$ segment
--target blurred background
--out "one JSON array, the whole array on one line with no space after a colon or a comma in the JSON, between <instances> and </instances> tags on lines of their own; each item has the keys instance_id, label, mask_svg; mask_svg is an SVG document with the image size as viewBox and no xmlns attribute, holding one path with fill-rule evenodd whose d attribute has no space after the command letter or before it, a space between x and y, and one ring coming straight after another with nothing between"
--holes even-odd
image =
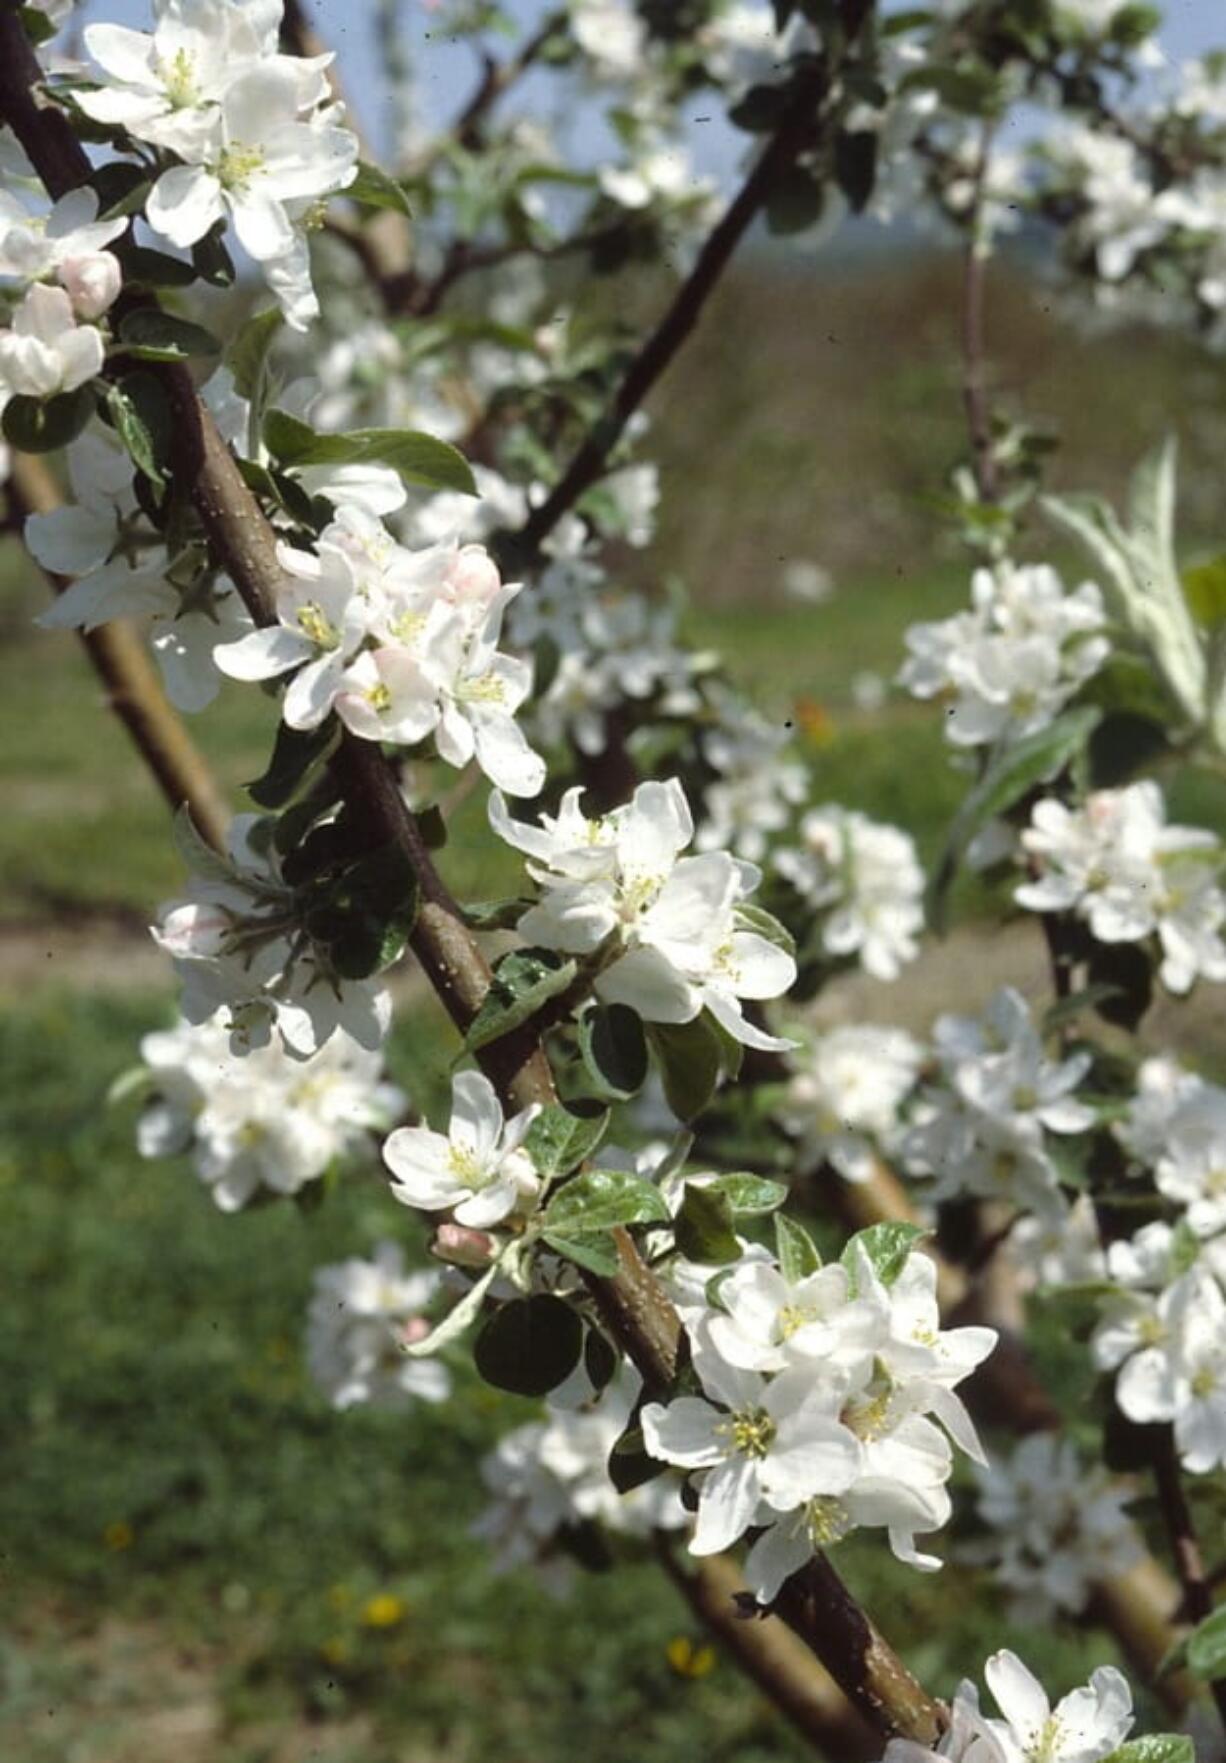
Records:
<instances>
[{"instance_id":1,"label":"blurred background","mask_svg":"<svg viewBox=\"0 0 1226 1763\"><path fill-rule=\"evenodd\" d=\"M582 1578L561 1602L526 1575L494 1579L468 1526L482 1508L479 1455L533 1408L468 1379L443 1409L333 1414L306 1380L299 1343L312 1269L412 1227L372 1174L310 1211L278 1206L224 1218L184 1165L144 1163L135 1155L132 1108L104 1102L146 1031L171 1019L173 992L145 926L180 881L161 802L133 759L74 637L34 629L46 589L11 535L0 548L0 1071L0 1235L6 1317L0 1336L0 1566L7 1616L0 1644L0 1756L18 1763L425 1763L549 1763L582 1749L589 1763L801 1757L803 1751L731 1665L711 1652L682 1604L651 1564ZM943 534L937 503L964 445L956 332L958 261L930 239L884 245L864 227L807 260L759 242L745 253L651 407L663 491L659 542L625 562L626 580L657 590L684 583L686 637L724 652L733 676L771 713L793 721L827 795L907 827L930 857L964 788L946 762L937 715L890 694L905 625L962 604L970 571ZM1187 339L1088 325L1022 252L992 265L988 346L999 404L1060 434L1051 484L1120 495L1132 465L1168 429L1181 441L1181 539L1190 559L1226 550L1222 500L1226 365ZM889 1578L891 1630L921 1674L945 1688L979 1662L993 1593L966 1569ZM870 987L873 1018L916 1021L991 984L993 949L954 943L928 960L919 986ZM195 729L231 791L260 772L275 706L233 685ZM410 979L389 1064L420 1108L444 1089L455 1039ZM316 18L377 119L380 81L359 6L328 0ZM492 894L479 804L472 804L443 856L456 890ZM1218 0L1181 0L1163 40L1175 55L1207 46ZM1111 1649L1090 1629L1073 1649L1061 1643L1058 1676L1073 1682ZM870 1604L882 1569L878 1545L845 1551L848 1577ZM1226 785L1200 782L1196 818L1226 829ZM995 1645L1018 1644L1042 1674L1045 1639L1011 1632L991 1613ZM425 88L446 93L455 65L443 44ZM125 3L85 9L138 23L145 8ZM432 54L424 9L419 52Z\"/></svg>"}]
</instances>

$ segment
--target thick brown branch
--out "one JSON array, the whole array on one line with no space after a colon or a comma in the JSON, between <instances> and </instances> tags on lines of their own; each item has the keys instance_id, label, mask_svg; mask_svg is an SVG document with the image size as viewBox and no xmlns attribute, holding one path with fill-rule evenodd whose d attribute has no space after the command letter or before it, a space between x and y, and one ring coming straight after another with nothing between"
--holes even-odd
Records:
<instances>
[{"instance_id":1,"label":"thick brown branch","mask_svg":"<svg viewBox=\"0 0 1226 1763\"><path fill-rule=\"evenodd\" d=\"M658 1538L657 1553L662 1565L695 1614L731 1653L743 1671L758 1684L799 1731L836 1763L866 1763L880 1756L881 1742L874 1728L850 1704L828 1673L816 1665L811 1653L784 1624L774 1617L743 1617L736 1602L743 1588L734 1566L724 1557L712 1557L699 1564L679 1562L667 1537Z\"/></svg>"},{"instance_id":2,"label":"thick brown branch","mask_svg":"<svg viewBox=\"0 0 1226 1763\"><path fill-rule=\"evenodd\" d=\"M127 623L119 620L81 634L83 646L106 691L108 703L124 727L173 810L186 804L199 833L217 849L223 849L229 817L220 791L206 761L166 697L144 646ZM61 505L60 491L41 459L15 452L6 489L11 514L22 522L31 514L49 514ZM71 584L49 571L43 571L50 586L58 594Z\"/></svg>"},{"instance_id":3,"label":"thick brown branch","mask_svg":"<svg viewBox=\"0 0 1226 1763\"><path fill-rule=\"evenodd\" d=\"M1178 1578L1183 1590L1184 1614L1195 1625L1212 1613L1214 1606L1213 1593L1206 1573L1194 1518L1184 1489L1181 1466L1172 1429L1168 1426L1153 1429L1154 1445L1151 1459L1158 1500ZM1211 1682L1210 1687L1222 1722L1226 1726L1226 1676Z\"/></svg>"}]
</instances>

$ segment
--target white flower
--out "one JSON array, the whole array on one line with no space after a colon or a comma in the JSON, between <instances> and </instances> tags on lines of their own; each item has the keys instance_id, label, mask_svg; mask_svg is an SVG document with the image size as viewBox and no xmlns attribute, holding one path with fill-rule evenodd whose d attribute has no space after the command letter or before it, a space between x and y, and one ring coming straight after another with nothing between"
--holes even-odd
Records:
<instances>
[{"instance_id":1,"label":"white flower","mask_svg":"<svg viewBox=\"0 0 1226 1763\"><path fill-rule=\"evenodd\" d=\"M78 323L68 291L38 282L30 288L13 315L11 329L0 334L0 387L14 394L43 398L74 390L100 373L106 355L102 333L92 325Z\"/></svg>"},{"instance_id":2,"label":"white flower","mask_svg":"<svg viewBox=\"0 0 1226 1763\"><path fill-rule=\"evenodd\" d=\"M131 459L121 448L93 429L80 436L66 451L74 501L45 515L30 515L25 524L26 545L38 562L55 575L78 578L37 620L42 627L91 629L118 617L149 618L149 637L172 701L182 710L196 712L214 700L221 682L213 659L215 646L250 629L251 621L235 589L224 575L184 593L167 577L171 562L159 535L148 525L136 500Z\"/></svg>"},{"instance_id":3,"label":"white flower","mask_svg":"<svg viewBox=\"0 0 1226 1763\"><path fill-rule=\"evenodd\" d=\"M1007 1763L1099 1763L1122 1743L1133 1723L1131 1692L1121 1673L1112 1666L1099 1667L1092 1673L1089 1685L1069 1693L1052 1709L1047 1693L1014 1653L1003 1651L990 1656L984 1668L985 1679L1004 1718L989 1723L1001 1745Z\"/></svg>"},{"instance_id":4,"label":"white flower","mask_svg":"<svg viewBox=\"0 0 1226 1763\"><path fill-rule=\"evenodd\" d=\"M437 720L433 733L440 757L460 769L474 759L496 788L514 796L535 796L545 784L546 763L529 745L514 717L531 690L532 670L528 662L497 652L505 603L518 588L504 587L474 629L473 618L461 607L434 609L423 633L419 652L422 670L437 693Z\"/></svg>"},{"instance_id":5,"label":"white flower","mask_svg":"<svg viewBox=\"0 0 1226 1763\"><path fill-rule=\"evenodd\" d=\"M675 1487L661 1477L623 1495L613 1485L607 1469L611 1449L626 1426L642 1385L637 1372L624 1365L596 1400L577 1410L562 1408L555 1395L547 1404L548 1420L523 1427L504 1437L482 1463L482 1476L493 1500L472 1528L473 1534L489 1542L495 1551L495 1566L499 1571L530 1564L560 1582L561 1550L568 1528L593 1522L621 1534L644 1537L657 1530L683 1528L689 1521Z\"/></svg>"},{"instance_id":6,"label":"white flower","mask_svg":"<svg viewBox=\"0 0 1226 1763\"><path fill-rule=\"evenodd\" d=\"M948 1759L952 1763L1005 1763L1004 1751L980 1710L977 1688L967 1680L960 1684L951 1706L949 1724L933 1750L912 1740L892 1738L886 1748L883 1763L935 1763L939 1759Z\"/></svg>"},{"instance_id":7,"label":"white flower","mask_svg":"<svg viewBox=\"0 0 1226 1763\"><path fill-rule=\"evenodd\" d=\"M1206 1269L1195 1266L1180 1285L1179 1298L1171 1310L1177 1339L1173 1401L1175 1440L1183 1466L1193 1474L1204 1474L1226 1466L1226 1297L1216 1279Z\"/></svg>"},{"instance_id":8,"label":"white flower","mask_svg":"<svg viewBox=\"0 0 1226 1763\"><path fill-rule=\"evenodd\" d=\"M528 871L543 889L543 898L520 919L519 933L534 944L576 955L604 954L593 984L600 999L627 1004L648 1022L685 1023L707 1008L725 1030L746 1045L776 1050L790 1046L745 1020L741 999L764 1000L780 996L795 979L795 963L783 949L738 921L737 906L755 887L759 872L723 853L680 856L693 837L693 819L679 783L641 784L630 803L591 822L579 810L580 790L567 791L557 817L544 816L538 828L511 821L499 792L490 797L490 821L497 834L533 859Z\"/></svg>"},{"instance_id":9,"label":"white flower","mask_svg":"<svg viewBox=\"0 0 1226 1763\"><path fill-rule=\"evenodd\" d=\"M751 861L759 862L766 851L767 835L782 830L788 820L788 806L803 801L808 793L809 775L803 763L782 757L789 738L787 729L775 726L729 693L715 699L722 720L701 738L702 756L716 775L702 793L703 816L695 842L698 850L725 849Z\"/></svg>"},{"instance_id":10,"label":"white flower","mask_svg":"<svg viewBox=\"0 0 1226 1763\"><path fill-rule=\"evenodd\" d=\"M185 1018L195 1025L225 1009L234 1052L243 1053L266 1046L275 1027L287 1051L301 1060L311 1057L339 1029L370 1051L382 1045L390 1022L390 997L374 980L343 980L332 968L326 949L313 942L296 922L293 892L284 883L266 839L255 849L250 837L262 825L255 816L239 816L231 823L228 856L195 859L189 894L161 908L153 939L171 957L183 987L179 1005Z\"/></svg>"},{"instance_id":11,"label":"white flower","mask_svg":"<svg viewBox=\"0 0 1226 1763\"><path fill-rule=\"evenodd\" d=\"M1164 799L1158 783L1148 779L1120 789L1091 793L1082 809L1071 809L1055 799L1042 799L1032 810L1031 825L1022 833L1022 846L1040 865L1039 878L1016 889L1017 902L1038 912L1073 911L1087 922L1092 935L1103 943L1138 942L1156 934L1162 952L1161 979L1170 992L1187 993L1197 977L1226 980L1226 945L1220 932L1226 923L1226 897L1218 884L1224 854L1217 838L1205 829L1166 824Z\"/></svg>"},{"instance_id":12,"label":"white flower","mask_svg":"<svg viewBox=\"0 0 1226 1763\"><path fill-rule=\"evenodd\" d=\"M281 4L276 0L159 0L152 34L109 23L91 23L84 32L85 46L109 80L96 91L82 90L75 96L84 112L99 122L123 127L128 133L189 157L210 134L216 107L236 78L245 70L275 56ZM304 65L305 80L321 65L318 61Z\"/></svg>"},{"instance_id":13,"label":"white flower","mask_svg":"<svg viewBox=\"0 0 1226 1763\"><path fill-rule=\"evenodd\" d=\"M1124 1509L1132 1493L1098 1466L1082 1462L1071 1440L1039 1432L1023 1440L1008 1457L999 1457L975 1471L979 1486L978 1512L993 1534L962 1549L963 1559L988 1565L1011 1596L1011 1619L1020 1622L1046 1622L1059 1612L1081 1613L1092 1595L1094 1583L1124 1572L1141 1557L1138 1536Z\"/></svg>"},{"instance_id":14,"label":"white flower","mask_svg":"<svg viewBox=\"0 0 1226 1763\"><path fill-rule=\"evenodd\" d=\"M811 810L800 822L801 849L787 848L774 853L774 865L809 905L826 914L821 925L821 947L832 957L854 956L871 976L884 980L896 979L903 965L918 954L917 938L923 924L922 900L924 880L912 839L900 829L873 821L861 813L831 805Z\"/></svg>"},{"instance_id":15,"label":"white flower","mask_svg":"<svg viewBox=\"0 0 1226 1763\"><path fill-rule=\"evenodd\" d=\"M421 1127L401 1127L390 1135L383 1148L384 1161L393 1174L392 1195L405 1204L425 1210L453 1210L458 1224L481 1228L499 1223L516 1210L530 1210L542 1185L531 1159L521 1145L540 1108L535 1104L506 1121L492 1084L480 1071L461 1072L453 1081L451 1121L446 1135Z\"/></svg>"},{"instance_id":16,"label":"white flower","mask_svg":"<svg viewBox=\"0 0 1226 1763\"><path fill-rule=\"evenodd\" d=\"M1226 1090L1181 1070L1173 1060L1161 1058L1144 1061L1138 1076L1138 1094L1118 1131L1122 1142L1133 1155L1152 1167L1158 1190L1184 1208L1187 1224L1198 1237L1211 1237L1226 1229Z\"/></svg>"},{"instance_id":17,"label":"white flower","mask_svg":"<svg viewBox=\"0 0 1226 1763\"><path fill-rule=\"evenodd\" d=\"M352 567L346 555L334 546L322 547L318 556L283 543L278 546L277 557L287 577L276 593L277 624L252 631L237 642L218 647L213 657L219 669L230 677L254 682L299 669L284 696L283 715L287 725L298 730L314 728L324 720L344 686L344 669L366 636L370 608L357 592Z\"/></svg>"},{"instance_id":18,"label":"white flower","mask_svg":"<svg viewBox=\"0 0 1226 1763\"><path fill-rule=\"evenodd\" d=\"M899 1107L916 1082L924 1051L905 1030L856 1024L832 1029L792 1056L793 1075L788 1085L780 1121L798 1139L803 1159L801 1169L811 1169L828 1160L845 1179L856 1182L870 1178L881 1152L890 1150L897 1133Z\"/></svg>"},{"instance_id":19,"label":"white flower","mask_svg":"<svg viewBox=\"0 0 1226 1763\"><path fill-rule=\"evenodd\" d=\"M1076 235L1094 251L1099 273L1107 282L1118 282L1129 274L1138 256L1160 241L1168 229L1140 156L1132 143L1080 122L1068 125L1043 146L1060 176L1084 202L1085 210L1076 227Z\"/></svg>"},{"instance_id":20,"label":"white flower","mask_svg":"<svg viewBox=\"0 0 1226 1763\"><path fill-rule=\"evenodd\" d=\"M142 1155L155 1157L190 1150L195 1169L221 1210L234 1211L246 1204L259 1189L290 1195L322 1176L333 1161L361 1148L368 1132L388 1126L405 1101L400 1092L381 1081L381 1058L338 1033L307 1063L289 1056L276 1042L240 1058L232 1052L230 1033L219 1014L198 1024L150 1034L142 1042L142 1054L149 1076L152 1096L139 1121L138 1142Z\"/></svg>"},{"instance_id":21,"label":"white flower","mask_svg":"<svg viewBox=\"0 0 1226 1763\"><path fill-rule=\"evenodd\" d=\"M439 1402L450 1394L451 1375L438 1358L409 1358L403 1348L428 1333L429 1326L422 1314L439 1290L440 1276L435 1270L405 1272L402 1249L386 1240L377 1244L370 1259L355 1257L316 1270L308 1313L306 1349L310 1374L334 1407L342 1410L360 1404L394 1408L414 1399Z\"/></svg>"},{"instance_id":22,"label":"white flower","mask_svg":"<svg viewBox=\"0 0 1226 1763\"><path fill-rule=\"evenodd\" d=\"M627 0L570 0L570 28L580 47L590 59L596 77L614 80L626 80L640 74L647 47L646 29Z\"/></svg>"},{"instance_id":23,"label":"white flower","mask_svg":"<svg viewBox=\"0 0 1226 1763\"><path fill-rule=\"evenodd\" d=\"M1017 1272L1024 1288L1053 1287L1097 1281L1106 1278L1106 1261L1092 1199L1083 1193L1066 1211L1046 1210L1040 1214L1019 1217L1011 1229L1003 1250Z\"/></svg>"},{"instance_id":24,"label":"white flower","mask_svg":"<svg viewBox=\"0 0 1226 1763\"><path fill-rule=\"evenodd\" d=\"M116 299L122 278L118 260L105 248L127 228L126 218L99 222L97 192L81 187L58 200L47 215L32 215L9 193L0 189L0 276L31 282L56 277L66 289L77 317L89 321L102 315Z\"/></svg>"},{"instance_id":25,"label":"white flower","mask_svg":"<svg viewBox=\"0 0 1226 1763\"><path fill-rule=\"evenodd\" d=\"M1047 1136L1083 1133L1095 1122L1094 1112L1071 1094L1089 1069L1090 1057L1083 1052L1059 1063L1047 1059L1023 997L1008 986L995 993L982 1019L941 1016L934 1027L934 1040L945 1084L924 1089L902 1152L909 1170L938 1178L930 1196L938 1201L964 1193L1003 1200L1044 1217L1063 1216L1066 1210Z\"/></svg>"},{"instance_id":26,"label":"white flower","mask_svg":"<svg viewBox=\"0 0 1226 1763\"><path fill-rule=\"evenodd\" d=\"M299 120L304 75L291 59L278 56L240 73L227 87L218 105L207 112L207 126L197 138L180 141L176 150L189 162L163 171L149 195L145 213L151 227L179 248L191 247L228 215L243 248L260 264L284 265L276 290L289 319L299 327L318 310L309 292L309 273L299 226L305 207L345 188L357 174L357 139L350 131L336 125L332 109L308 121Z\"/></svg>"},{"instance_id":27,"label":"white flower","mask_svg":"<svg viewBox=\"0 0 1226 1763\"><path fill-rule=\"evenodd\" d=\"M945 731L954 744L973 746L1020 738L1046 725L1103 662L1109 652L1101 590L1088 582L1066 595L1057 572L1046 566L1017 566L1004 561L993 569L977 569L972 579L973 609L940 622L914 625L905 633L909 655L898 681L922 699L940 695L951 699Z\"/></svg>"},{"instance_id":28,"label":"white flower","mask_svg":"<svg viewBox=\"0 0 1226 1763\"><path fill-rule=\"evenodd\" d=\"M837 1419L837 1396L830 1386L817 1383L807 1371L788 1371L767 1382L759 1373L730 1367L708 1342L700 1327L691 1334L694 1366L707 1398L679 1397L666 1406L655 1402L642 1409L641 1423L648 1454L688 1470L702 1470L696 1528L689 1550L696 1555L714 1554L733 1544L753 1523L761 1500L768 1497L779 1511L790 1511L817 1495L839 1495L853 1484L862 1456L857 1438Z\"/></svg>"}]
</instances>

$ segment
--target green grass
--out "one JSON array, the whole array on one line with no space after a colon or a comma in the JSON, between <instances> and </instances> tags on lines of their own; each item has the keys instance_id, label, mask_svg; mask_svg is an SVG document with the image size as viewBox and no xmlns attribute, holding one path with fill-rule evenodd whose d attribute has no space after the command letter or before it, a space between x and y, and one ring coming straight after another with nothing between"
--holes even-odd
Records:
<instances>
[{"instance_id":1,"label":"green grass","mask_svg":"<svg viewBox=\"0 0 1226 1763\"><path fill-rule=\"evenodd\" d=\"M354 1173L315 1211L279 1204L231 1218L218 1214L184 1163L144 1164L133 1151L131 1111L101 1106L106 1086L132 1059L140 1033L166 1016L166 1003L59 995L0 1016L0 1061L7 1100L0 1123L0 1201L5 1215L6 1329L0 1337L0 1379L9 1418L0 1450L0 1518L9 1631L0 1659L7 1694L0 1718L0 1754L16 1763L58 1763L68 1753L46 1725L48 1705L74 1711L82 1755L91 1758L104 1715L80 1711L96 1688L64 1668L63 1649L130 1634L152 1652L148 1672L197 1654L208 1660L223 1733L209 1763L267 1756L252 1734L309 1719L326 1758L350 1758L341 1741L358 1715L367 1722L352 1763L441 1755L486 1763L559 1763L580 1748L590 1763L674 1763L678 1756L785 1763L803 1750L726 1659L699 1681L675 1676L665 1656L670 1638L698 1633L653 1564L579 1577L571 1599L559 1603L524 1574L495 1580L466 1528L482 1505L477 1460L497 1435L535 1410L484 1388L457 1358L457 1398L400 1415L331 1412L306 1382L298 1342L312 1268L392 1235L414 1244L420 1232L373 1175ZM943 1688L979 1664L986 1645L1018 1644L1056 1687L1072 1684L1112 1651L1102 1634L1021 1635L999 1620L986 1584L956 1567L930 1579L892 1565L877 1539L840 1551L841 1565L925 1678ZM392 1069L420 1100L436 1095L452 1046L419 1016L393 1042ZM382 1630L363 1616L377 1594L401 1600L401 1618ZM130 1666L147 1699L160 1690Z\"/></svg>"}]
</instances>

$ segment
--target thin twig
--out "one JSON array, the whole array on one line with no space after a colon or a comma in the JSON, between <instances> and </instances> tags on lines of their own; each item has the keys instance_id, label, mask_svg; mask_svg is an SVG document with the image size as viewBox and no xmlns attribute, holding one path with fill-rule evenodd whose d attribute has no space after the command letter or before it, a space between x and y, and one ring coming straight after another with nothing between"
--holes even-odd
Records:
<instances>
[{"instance_id":1,"label":"thin twig","mask_svg":"<svg viewBox=\"0 0 1226 1763\"><path fill-rule=\"evenodd\" d=\"M1214 1609L1213 1593L1206 1573L1194 1518L1183 1487L1182 1472L1172 1429L1168 1425L1156 1429L1151 1460L1157 1494L1178 1578L1184 1592L1184 1613L1193 1624L1203 1621ZM1224 1727L1226 1723L1226 1677L1219 1677L1209 1685Z\"/></svg>"},{"instance_id":2,"label":"thin twig","mask_svg":"<svg viewBox=\"0 0 1226 1763\"><path fill-rule=\"evenodd\" d=\"M693 267L661 319L630 364L606 413L591 429L573 460L547 498L534 510L521 530L508 538L508 549L520 566L532 560L556 524L600 476L627 425L695 327L706 304L740 242L763 209L779 177L814 140L826 85L819 76L801 80L780 126L768 142L740 190L707 239Z\"/></svg>"},{"instance_id":3,"label":"thin twig","mask_svg":"<svg viewBox=\"0 0 1226 1763\"><path fill-rule=\"evenodd\" d=\"M984 207L994 128L990 120L984 124L973 179L973 190L964 260L961 337L963 372L963 399L970 439L973 472L980 501L990 504L998 500L999 484L994 453L991 412L986 382L984 309L987 264L990 256L990 244L984 224Z\"/></svg>"}]
</instances>

